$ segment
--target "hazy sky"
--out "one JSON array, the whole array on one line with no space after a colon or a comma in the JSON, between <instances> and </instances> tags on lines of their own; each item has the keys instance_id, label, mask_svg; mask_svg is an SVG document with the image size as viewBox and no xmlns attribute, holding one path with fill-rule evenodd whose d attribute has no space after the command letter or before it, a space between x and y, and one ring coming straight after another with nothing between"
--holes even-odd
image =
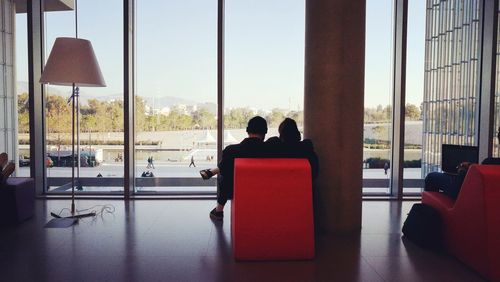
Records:
<instances>
[{"instance_id":1,"label":"hazy sky","mask_svg":"<svg viewBox=\"0 0 500 282\"><path fill-rule=\"evenodd\" d=\"M295 110L303 107L304 25L304 0L226 0L225 77L226 108L246 106L262 109L270 109L276 107ZM142 96L176 96L203 102L216 102L217 48L216 41L217 29L217 0L153 1L137 1L137 43L136 47L137 93ZM79 13L79 37L91 40L107 84L106 88L85 88L81 90L82 95L101 97L112 96L123 92L122 33L122 0L79 0L78 5ZM365 106L391 103L392 20L392 0L367 0ZM407 91L407 102L420 104L422 98L425 16L425 0L411 0L409 4ZM46 12L46 46L47 58L56 37L74 36L74 12ZM22 56L26 51L26 15L17 15L17 47L18 81L27 81L27 56Z\"/></svg>"}]
</instances>

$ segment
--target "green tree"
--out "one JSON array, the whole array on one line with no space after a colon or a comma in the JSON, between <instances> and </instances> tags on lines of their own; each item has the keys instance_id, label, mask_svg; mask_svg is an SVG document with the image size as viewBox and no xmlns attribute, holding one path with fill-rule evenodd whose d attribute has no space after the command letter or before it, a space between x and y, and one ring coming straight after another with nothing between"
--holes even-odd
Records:
<instances>
[{"instance_id":1,"label":"green tree","mask_svg":"<svg viewBox=\"0 0 500 282\"><path fill-rule=\"evenodd\" d=\"M46 114L47 130L49 134L49 139L51 138L50 135L55 136L55 139L51 141L56 145L59 152L61 145L69 143L69 137L72 129L71 104L68 105L67 101L64 97L57 95L48 95L46 101Z\"/></svg>"},{"instance_id":2,"label":"green tree","mask_svg":"<svg viewBox=\"0 0 500 282\"><path fill-rule=\"evenodd\" d=\"M415 105L411 104L406 104L405 109L405 115L406 119L411 120L420 120L421 118L421 113L420 108Z\"/></svg>"},{"instance_id":3,"label":"green tree","mask_svg":"<svg viewBox=\"0 0 500 282\"><path fill-rule=\"evenodd\" d=\"M147 128L147 124L149 124L146 120L146 102L142 97L136 96L135 97L135 123L136 129L139 133L140 132L148 130Z\"/></svg>"},{"instance_id":4,"label":"green tree","mask_svg":"<svg viewBox=\"0 0 500 282\"><path fill-rule=\"evenodd\" d=\"M197 126L204 129L211 129L216 127L216 121L215 116L206 109L202 108L192 113L192 117L193 125L195 128Z\"/></svg>"},{"instance_id":5,"label":"green tree","mask_svg":"<svg viewBox=\"0 0 500 282\"><path fill-rule=\"evenodd\" d=\"M285 115L282 110L274 108L266 117L267 123L268 123L268 127L274 127L272 128L278 127L280 123L284 120L285 116Z\"/></svg>"},{"instance_id":6,"label":"green tree","mask_svg":"<svg viewBox=\"0 0 500 282\"><path fill-rule=\"evenodd\" d=\"M21 133L28 133L29 131L29 98L28 93L23 93L19 95L18 96L17 104L18 112L18 132Z\"/></svg>"}]
</instances>

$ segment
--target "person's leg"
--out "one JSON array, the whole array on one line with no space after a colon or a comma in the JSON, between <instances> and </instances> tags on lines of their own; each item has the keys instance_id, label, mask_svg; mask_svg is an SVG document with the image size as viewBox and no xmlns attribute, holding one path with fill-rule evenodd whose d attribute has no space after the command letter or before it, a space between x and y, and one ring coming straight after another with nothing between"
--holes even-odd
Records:
<instances>
[{"instance_id":1,"label":"person's leg","mask_svg":"<svg viewBox=\"0 0 500 282\"><path fill-rule=\"evenodd\" d=\"M226 191L226 187L223 183L223 177L221 174L218 178L217 193L217 204L215 208L210 212L210 217L213 219L218 220L222 220L223 218L223 211L224 207L227 202L228 198L228 191Z\"/></svg>"},{"instance_id":2,"label":"person's leg","mask_svg":"<svg viewBox=\"0 0 500 282\"><path fill-rule=\"evenodd\" d=\"M8 162L8 157L7 153L1 153L0 156L0 173L3 169L5 165L6 166Z\"/></svg>"},{"instance_id":3,"label":"person's leg","mask_svg":"<svg viewBox=\"0 0 500 282\"><path fill-rule=\"evenodd\" d=\"M444 190L451 186L452 184L453 179L452 175L447 174L438 172L430 172L426 177L424 183L425 181L424 191L435 191Z\"/></svg>"},{"instance_id":4,"label":"person's leg","mask_svg":"<svg viewBox=\"0 0 500 282\"><path fill-rule=\"evenodd\" d=\"M15 163L11 162L10 161L0 173L0 182L5 182L10 175L15 171Z\"/></svg>"}]
</instances>

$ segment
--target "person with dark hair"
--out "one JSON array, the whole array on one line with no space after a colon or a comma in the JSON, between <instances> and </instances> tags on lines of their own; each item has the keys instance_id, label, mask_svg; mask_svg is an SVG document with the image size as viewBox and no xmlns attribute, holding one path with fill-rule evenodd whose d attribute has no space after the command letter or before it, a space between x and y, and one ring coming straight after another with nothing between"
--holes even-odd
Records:
<instances>
[{"instance_id":1,"label":"person with dark hair","mask_svg":"<svg viewBox=\"0 0 500 282\"><path fill-rule=\"evenodd\" d=\"M223 209L228 199L232 199L233 194L234 162L235 158L265 157L266 153L263 141L268 130L266 120L258 115L249 120L246 130L248 137L246 138L238 144L230 145L225 148L222 153L222 159L219 163L217 169L208 169L200 171L200 173L205 180L211 177L215 174L219 173L218 181L217 200L217 205L210 213L210 218L217 220L223 220Z\"/></svg>"},{"instance_id":2,"label":"person with dark hair","mask_svg":"<svg viewBox=\"0 0 500 282\"><path fill-rule=\"evenodd\" d=\"M313 179L317 177L319 168L318 159L314 149L312 141L308 139L301 140L301 135L296 122L290 118L286 118L280 124L278 129L279 137L271 137L265 142L268 150L269 156L287 158L307 158L311 166L311 171Z\"/></svg>"}]
</instances>

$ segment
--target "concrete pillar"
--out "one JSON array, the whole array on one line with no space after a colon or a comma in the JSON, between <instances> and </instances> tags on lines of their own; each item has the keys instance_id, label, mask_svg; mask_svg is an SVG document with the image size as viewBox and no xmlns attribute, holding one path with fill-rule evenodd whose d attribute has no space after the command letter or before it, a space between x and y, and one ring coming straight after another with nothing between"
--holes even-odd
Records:
<instances>
[{"instance_id":1,"label":"concrete pillar","mask_svg":"<svg viewBox=\"0 0 500 282\"><path fill-rule=\"evenodd\" d=\"M306 11L305 70L304 136L313 140L320 162L320 173L315 185L315 214L320 230L328 232L347 232L360 231L361 225L363 130L364 102L364 64L365 42L365 0L306 0Z\"/></svg>"}]
</instances>

